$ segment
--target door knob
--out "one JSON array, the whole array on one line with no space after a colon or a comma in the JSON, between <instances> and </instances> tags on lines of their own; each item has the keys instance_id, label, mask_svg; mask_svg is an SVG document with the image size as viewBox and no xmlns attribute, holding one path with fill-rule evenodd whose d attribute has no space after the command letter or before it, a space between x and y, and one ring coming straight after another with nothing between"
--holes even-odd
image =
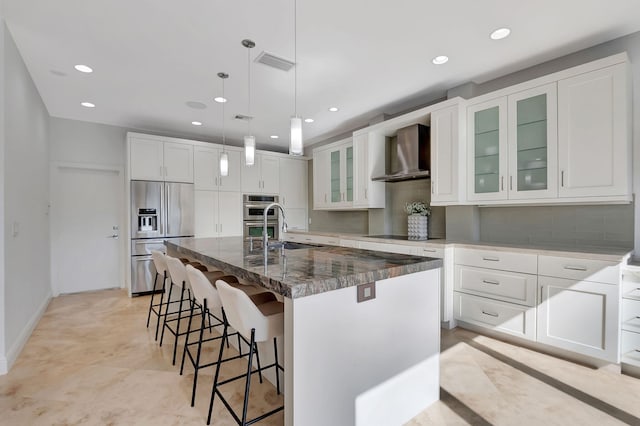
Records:
<instances>
[{"instance_id":1,"label":"door knob","mask_svg":"<svg viewBox=\"0 0 640 426\"><path fill-rule=\"evenodd\" d=\"M105 238L109 238L118 239L119 235L117 234L113 234L108 236Z\"/></svg>"}]
</instances>

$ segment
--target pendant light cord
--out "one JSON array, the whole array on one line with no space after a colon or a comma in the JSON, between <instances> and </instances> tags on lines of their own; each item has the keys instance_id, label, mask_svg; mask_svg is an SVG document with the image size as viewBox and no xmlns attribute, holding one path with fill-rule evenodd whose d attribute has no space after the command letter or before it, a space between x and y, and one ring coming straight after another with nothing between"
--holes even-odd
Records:
<instances>
[{"instance_id":1,"label":"pendant light cord","mask_svg":"<svg viewBox=\"0 0 640 426\"><path fill-rule=\"evenodd\" d=\"M251 82L251 69L250 65L251 61L250 56L251 47L247 47L248 67L248 117L249 115L248 124L249 136L251 136Z\"/></svg>"},{"instance_id":2,"label":"pendant light cord","mask_svg":"<svg viewBox=\"0 0 640 426\"><path fill-rule=\"evenodd\" d=\"M226 140L225 131L225 105L226 101L225 94L225 78L221 78L222 80L222 96L223 100L222 105L222 131L223 149L223 153L225 150L225 144Z\"/></svg>"},{"instance_id":3,"label":"pendant light cord","mask_svg":"<svg viewBox=\"0 0 640 426\"><path fill-rule=\"evenodd\" d=\"M297 118L297 69L298 65L297 60L297 0L294 0L294 62L295 66L294 71L294 114Z\"/></svg>"}]
</instances>

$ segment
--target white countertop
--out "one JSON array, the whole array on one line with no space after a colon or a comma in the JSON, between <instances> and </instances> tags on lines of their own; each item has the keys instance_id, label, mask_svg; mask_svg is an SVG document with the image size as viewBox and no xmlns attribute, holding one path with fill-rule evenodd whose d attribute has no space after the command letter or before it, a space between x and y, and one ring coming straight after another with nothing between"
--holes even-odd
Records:
<instances>
[{"instance_id":1,"label":"white countertop","mask_svg":"<svg viewBox=\"0 0 640 426\"><path fill-rule=\"evenodd\" d=\"M291 233L322 236L349 240L379 242L383 243L424 247L438 247L443 248L447 247L464 248L483 249L555 256L579 258L618 262L624 261L634 252L630 249L599 247L578 247L557 245L521 244L498 243L474 241L459 241L443 239L434 239L422 241L387 239L377 237L373 238L366 235L345 233L305 231L288 231Z\"/></svg>"}]
</instances>

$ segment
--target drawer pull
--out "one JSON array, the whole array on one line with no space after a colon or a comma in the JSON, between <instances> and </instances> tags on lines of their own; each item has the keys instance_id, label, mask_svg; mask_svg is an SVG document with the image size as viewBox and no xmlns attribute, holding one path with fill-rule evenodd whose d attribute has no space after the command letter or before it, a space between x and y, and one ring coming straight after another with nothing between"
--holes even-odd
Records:
<instances>
[{"instance_id":1,"label":"drawer pull","mask_svg":"<svg viewBox=\"0 0 640 426\"><path fill-rule=\"evenodd\" d=\"M424 252L432 252L434 253L438 250L432 249L423 249ZM640 290L639 288L638 290Z\"/></svg>"},{"instance_id":2,"label":"drawer pull","mask_svg":"<svg viewBox=\"0 0 640 426\"><path fill-rule=\"evenodd\" d=\"M564 269L578 271L587 271L587 268L582 266L577 266L568 265L564 266Z\"/></svg>"},{"instance_id":3,"label":"drawer pull","mask_svg":"<svg viewBox=\"0 0 640 426\"><path fill-rule=\"evenodd\" d=\"M482 259L486 261L491 261L496 262L500 260L499 258L495 257L484 257L483 255Z\"/></svg>"},{"instance_id":4,"label":"drawer pull","mask_svg":"<svg viewBox=\"0 0 640 426\"><path fill-rule=\"evenodd\" d=\"M489 316L496 317L496 318L499 317L499 314L495 313L486 312L485 310L482 310L482 313Z\"/></svg>"},{"instance_id":5,"label":"drawer pull","mask_svg":"<svg viewBox=\"0 0 640 426\"><path fill-rule=\"evenodd\" d=\"M496 285L500 285L499 281L489 280L483 279L482 282L486 284Z\"/></svg>"}]
</instances>

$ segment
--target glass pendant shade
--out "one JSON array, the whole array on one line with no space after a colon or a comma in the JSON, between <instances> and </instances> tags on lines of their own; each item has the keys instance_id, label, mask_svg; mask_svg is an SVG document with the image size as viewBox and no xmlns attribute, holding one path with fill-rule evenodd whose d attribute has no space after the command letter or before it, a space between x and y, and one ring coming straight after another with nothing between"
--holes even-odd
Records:
<instances>
[{"instance_id":1,"label":"glass pendant shade","mask_svg":"<svg viewBox=\"0 0 640 426\"><path fill-rule=\"evenodd\" d=\"M245 165L250 166L254 165L255 159L255 136L244 136L245 158Z\"/></svg>"},{"instance_id":2,"label":"glass pendant shade","mask_svg":"<svg viewBox=\"0 0 640 426\"><path fill-rule=\"evenodd\" d=\"M299 117L291 117L291 128L290 141L289 154L299 156L303 155L302 125L302 119Z\"/></svg>"},{"instance_id":3,"label":"glass pendant shade","mask_svg":"<svg viewBox=\"0 0 640 426\"><path fill-rule=\"evenodd\" d=\"M220 175L224 177L224 176L228 176L229 168L229 164L228 155L225 151L220 154L220 166L219 164L220 171Z\"/></svg>"}]
</instances>

